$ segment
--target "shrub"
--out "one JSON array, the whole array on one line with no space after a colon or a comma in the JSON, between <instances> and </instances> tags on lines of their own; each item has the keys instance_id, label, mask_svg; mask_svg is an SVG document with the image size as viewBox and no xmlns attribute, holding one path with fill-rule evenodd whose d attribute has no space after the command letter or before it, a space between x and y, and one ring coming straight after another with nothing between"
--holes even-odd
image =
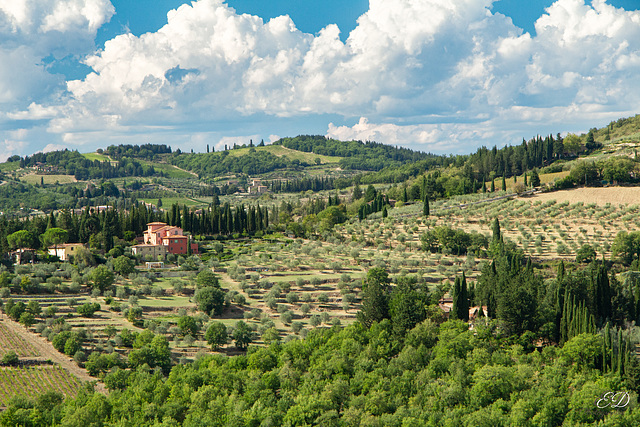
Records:
<instances>
[{"instance_id":1,"label":"shrub","mask_svg":"<svg viewBox=\"0 0 640 427\"><path fill-rule=\"evenodd\" d=\"M113 267L116 272L123 276L127 276L135 271L134 262L128 257L121 255L116 258L113 262Z\"/></svg>"},{"instance_id":2,"label":"shrub","mask_svg":"<svg viewBox=\"0 0 640 427\"><path fill-rule=\"evenodd\" d=\"M180 328L182 335L197 335L199 329L197 323L193 317L189 316L184 316L179 318L178 323L178 327Z\"/></svg>"},{"instance_id":3,"label":"shrub","mask_svg":"<svg viewBox=\"0 0 640 427\"><path fill-rule=\"evenodd\" d=\"M209 269L202 270L197 276L196 283L198 288L210 287L210 286L218 288L220 287L219 280L215 274Z\"/></svg>"},{"instance_id":4,"label":"shrub","mask_svg":"<svg viewBox=\"0 0 640 427\"><path fill-rule=\"evenodd\" d=\"M227 327L221 322L214 322L209 325L205 334L205 338L214 350L227 343Z\"/></svg>"},{"instance_id":5,"label":"shrub","mask_svg":"<svg viewBox=\"0 0 640 427\"><path fill-rule=\"evenodd\" d=\"M244 295L237 293L239 294L234 295L232 300L233 300L234 303L241 306L246 304L246 299L244 296Z\"/></svg>"},{"instance_id":6,"label":"shrub","mask_svg":"<svg viewBox=\"0 0 640 427\"><path fill-rule=\"evenodd\" d=\"M286 297L287 302L291 304L294 304L298 302L299 300L299 296L298 294L293 292L289 292Z\"/></svg>"},{"instance_id":7,"label":"shrub","mask_svg":"<svg viewBox=\"0 0 640 427\"><path fill-rule=\"evenodd\" d=\"M299 321L294 321L291 326L294 333L298 334L302 329L304 325L303 323Z\"/></svg>"},{"instance_id":8,"label":"shrub","mask_svg":"<svg viewBox=\"0 0 640 427\"><path fill-rule=\"evenodd\" d=\"M30 327L35 323L35 319L33 314L29 312L26 312L22 313L18 321L26 327Z\"/></svg>"},{"instance_id":9,"label":"shrub","mask_svg":"<svg viewBox=\"0 0 640 427\"><path fill-rule=\"evenodd\" d=\"M272 327L273 328L266 329L262 334L262 339L264 343L268 345L274 342L280 343L281 339L280 335L277 329Z\"/></svg>"},{"instance_id":10,"label":"shrub","mask_svg":"<svg viewBox=\"0 0 640 427\"><path fill-rule=\"evenodd\" d=\"M100 310L100 308L101 308L99 303L85 303L76 309L77 313L84 317L89 317L87 318L93 317L93 316L95 312Z\"/></svg>"},{"instance_id":11,"label":"shrub","mask_svg":"<svg viewBox=\"0 0 640 427\"><path fill-rule=\"evenodd\" d=\"M171 283L173 290L175 294L180 294L183 292L184 288L184 282L183 282L180 280L172 280Z\"/></svg>"},{"instance_id":12,"label":"shrub","mask_svg":"<svg viewBox=\"0 0 640 427\"><path fill-rule=\"evenodd\" d=\"M577 251L576 256L576 262L581 263L589 263L593 261L596 257L596 253L592 246L585 244Z\"/></svg>"},{"instance_id":13,"label":"shrub","mask_svg":"<svg viewBox=\"0 0 640 427\"><path fill-rule=\"evenodd\" d=\"M5 365L14 366L18 364L19 360L19 359L17 355L14 351L10 351L3 356L1 360L2 364Z\"/></svg>"},{"instance_id":14,"label":"shrub","mask_svg":"<svg viewBox=\"0 0 640 427\"><path fill-rule=\"evenodd\" d=\"M312 314L310 321L311 325L315 327L319 326L322 322L321 318L319 315L315 314L313 316Z\"/></svg>"},{"instance_id":15,"label":"shrub","mask_svg":"<svg viewBox=\"0 0 640 427\"><path fill-rule=\"evenodd\" d=\"M309 304L306 303L301 305L301 310L304 315L307 315L309 312L311 308Z\"/></svg>"},{"instance_id":16,"label":"shrub","mask_svg":"<svg viewBox=\"0 0 640 427\"><path fill-rule=\"evenodd\" d=\"M210 286L199 289L196 293L194 299L200 310L212 316L222 314L224 308L225 292L222 290L213 286Z\"/></svg>"},{"instance_id":17,"label":"shrub","mask_svg":"<svg viewBox=\"0 0 640 427\"><path fill-rule=\"evenodd\" d=\"M292 322L293 314L291 311L287 311L283 313L282 312L281 319L285 324L289 324Z\"/></svg>"}]
</instances>

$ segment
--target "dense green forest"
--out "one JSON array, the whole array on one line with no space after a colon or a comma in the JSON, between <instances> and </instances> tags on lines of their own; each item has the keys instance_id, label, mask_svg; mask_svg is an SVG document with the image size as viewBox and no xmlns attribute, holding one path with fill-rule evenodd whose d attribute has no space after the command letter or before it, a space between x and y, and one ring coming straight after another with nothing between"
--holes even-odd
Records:
<instances>
[{"instance_id":1,"label":"dense green forest","mask_svg":"<svg viewBox=\"0 0 640 427\"><path fill-rule=\"evenodd\" d=\"M323 155L345 157L340 162L340 166L345 169L376 171L388 167L396 167L403 164L416 162L422 160L428 160L431 166L442 165L442 156L420 152L401 147L395 147L375 142L349 141L340 141L317 135L313 136L305 135L292 138L282 138L273 145L282 145L291 149Z\"/></svg>"},{"instance_id":2,"label":"dense green forest","mask_svg":"<svg viewBox=\"0 0 640 427\"><path fill-rule=\"evenodd\" d=\"M140 158L148 160L154 160L158 158L160 154L171 154L171 147L166 145L152 144L133 145L127 144L128 145L108 146L105 152L113 159L119 160L125 157Z\"/></svg>"},{"instance_id":3,"label":"dense green forest","mask_svg":"<svg viewBox=\"0 0 640 427\"><path fill-rule=\"evenodd\" d=\"M255 175L270 172L278 169L293 168L300 166L300 162L296 160L290 160L265 151L259 151L254 149L241 156L230 156L229 151L225 151L218 153L174 153L170 159L171 163L182 168L198 174L201 178L218 176L231 173L251 175Z\"/></svg>"},{"instance_id":4,"label":"dense green forest","mask_svg":"<svg viewBox=\"0 0 640 427\"><path fill-rule=\"evenodd\" d=\"M454 320L439 324L428 320L411 329L402 340L395 338L392 325L388 320L369 327L355 326L314 331L304 340L250 349L246 356L227 357L204 356L192 364L174 367L168 377L145 366L130 372L116 368L104 378L111 391L108 397L90 391L62 404L58 395L45 395L34 402L18 401L0 415L2 425L42 426L56 424L67 426L107 425L191 426L314 425L433 426L453 425L480 426L591 424L605 418L605 425L638 425L640 413L636 408L625 411L596 407L593 397L620 390L635 382L634 374L602 373L594 367L594 356L599 353L600 345L597 335L585 334L573 338L562 348L547 347L543 352L527 353L519 344L512 344L494 333L492 322L471 332L465 323Z\"/></svg>"}]
</instances>

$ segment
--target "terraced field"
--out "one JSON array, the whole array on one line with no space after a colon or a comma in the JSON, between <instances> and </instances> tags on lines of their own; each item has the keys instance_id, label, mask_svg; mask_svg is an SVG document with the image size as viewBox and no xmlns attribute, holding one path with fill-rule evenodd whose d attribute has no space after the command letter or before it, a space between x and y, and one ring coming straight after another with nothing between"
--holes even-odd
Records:
<instances>
[{"instance_id":1,"label":"terraced field","mask_svg":"<svg viewBox=\"0 0 640 427\"><path fill-rule=\"evenodd\" d=\"M10 329L0 320L0 357L9 352L15 352L18 357L35 357L40 355L38 351L27 341L21 336L17 334Z\"/></svg>"},{"instance_id":2,"label":"terraced field","mask_svg":"<svg viewBox=\"0 0 640 427\"><path fill-rule=\"evenodd\" d=\"M6 407L12 398L18 396L30 398L34 398L46 392L53 391L61 393L66 396L75 396L83 383L58 365L41 365L39 366L6 367L0 368L0 406Z\"/></svg>"}]
</instances>

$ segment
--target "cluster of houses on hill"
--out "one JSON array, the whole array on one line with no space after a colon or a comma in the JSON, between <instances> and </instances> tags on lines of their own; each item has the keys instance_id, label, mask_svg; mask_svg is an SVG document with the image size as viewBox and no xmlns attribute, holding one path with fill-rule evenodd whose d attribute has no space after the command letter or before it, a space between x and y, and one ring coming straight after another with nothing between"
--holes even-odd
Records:
<instances>
[{"instance_id":1,"label":"cluster of houses on hill","mask_svg":"<svg viewBox=\"0 0 640 427\"><path fill-rule=\"evenodd\" d=\"M161 222L155 222L147 224L147 229L143 234L142 239L142 243L132 246L131 249L133 255L139 255L145 258L150 257L156 261L160 255L163 259L167 254L184 255L190 253L195 254L199 254L198 244L191 242L190 237L184 235L183 229L179 227L171 226ZM56 256L62 261L71 261L80 248L86 247L81 243L66 243L48 248L48 254L52 256ZM13 259L18 264L35 261L37 252L33 249L24 248L11 253Z\"/></svg>"},{"instance_id":2,"label":"cluster of houses on hill","mask_svg":"<svg viewBox=\"0 0 640 427\"><path fill-rule=\"evenodd\" d=\"M267 192L268 190L267 186L262 185L261 180L256 178L255 178L251 181L251 185L247 187L247 192L250 194L262 194Z\"/></svg>"}]
</instances>

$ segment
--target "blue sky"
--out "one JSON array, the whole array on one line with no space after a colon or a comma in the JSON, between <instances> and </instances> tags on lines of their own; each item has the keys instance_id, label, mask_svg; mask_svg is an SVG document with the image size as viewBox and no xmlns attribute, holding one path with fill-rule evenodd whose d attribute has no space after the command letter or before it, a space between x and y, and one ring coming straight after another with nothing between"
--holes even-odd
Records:
<instances>
[{"instance_id":1,"label":"blue sky","mask_svg":"<svg viewBox=\"0 0 640 427\"><path fill-rule=\"evenodd\" d=\"M26 0L26 2L0 2L0 161L11 155L66 148L87 152L112 144L168 143L176 148L204 151L207 144L218 148L230 143L304 134L323 134L334 138L371 140L439 153L467 153L480 146L514 144L538 134L582 131L640 111L640 15L633 0L559 0L555 1L477 0L374 0L326 1L276 0L201 0L184 4L179 0Z\"/></svg>"}]
</instances>

